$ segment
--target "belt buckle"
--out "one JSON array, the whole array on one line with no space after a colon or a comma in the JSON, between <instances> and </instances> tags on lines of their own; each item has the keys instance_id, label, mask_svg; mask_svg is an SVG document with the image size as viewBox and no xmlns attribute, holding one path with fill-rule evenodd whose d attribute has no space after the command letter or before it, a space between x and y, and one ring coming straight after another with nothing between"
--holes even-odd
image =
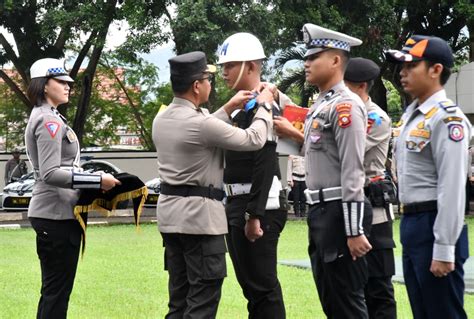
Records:
<instances>
[{"instance_id":1,"label":"belt buckle","mask_svg":"<svg viewBox=\"0 0 474 319\"><path fill-rule=\"evenodd\" d=\"M404 204L400 204L399 207L399 211L402 215L404 212L404 207L405 205Z\"/></svg>"},{"instance_id":2,"label":"belt buckle","mask_svg":"<svg viewBox=\"0 0 474 319\"><path fill-rule=\"evenodd\" d=\"M227 196L229 197L232 196L232 190L230 186L230 184L224 184L224 188Z\"/></svg>"}]
</instances>

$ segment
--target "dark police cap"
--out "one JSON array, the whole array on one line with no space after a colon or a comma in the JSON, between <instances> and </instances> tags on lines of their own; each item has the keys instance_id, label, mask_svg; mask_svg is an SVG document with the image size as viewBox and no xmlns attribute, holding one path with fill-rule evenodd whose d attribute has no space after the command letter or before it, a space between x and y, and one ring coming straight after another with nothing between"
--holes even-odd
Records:
<instances>
[{"instance_id":1,"label":"dark police cap","mask_svg":"<svg viewBox=\"0 0 474 319\"><path fill-rule=\"evenodd\" d=\"M454 65L454 60L451 48L446 41L438 37L431 36L413 35L406 42L402 50L389 50L385 52L387 60L391 62L398 63L425 60L442 64L448 68L452 68Z\"/></svg>"},{"instance_id":2,"label":"dark police cap","mask_svg":"<svg viewBox=\"0 0 474 319\"><path fill-rule=\"evenodd\" d=\"M216 69L215 65L208 65L205 53L200 51L195 51L179 55L168 60L170 65L170 72L172 80L181 81L187 83L191 83L196 80L202 79L204 73L215 73Z\"/></svg>"},{"instance_id":3,"label":"dark police cap","mask_svg":"<svg viewBox=\"0 0 474 319\"><path fill-rule=\"evenodd\" d=\"M357 83L363 82L367 82L373 80L379 76L380 72L380 68L376 63L371 60L359 57L355 58L351 58L348 63L344 76L344 80Z\"/></svg>"}]
</instances>

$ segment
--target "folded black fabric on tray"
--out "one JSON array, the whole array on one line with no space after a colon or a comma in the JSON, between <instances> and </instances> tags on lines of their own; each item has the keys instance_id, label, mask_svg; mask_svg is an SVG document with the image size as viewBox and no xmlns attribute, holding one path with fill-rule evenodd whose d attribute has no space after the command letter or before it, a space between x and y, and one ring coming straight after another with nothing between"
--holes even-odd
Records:
<instances>
[{"instance_id":1,"label":"folded black fabric on tray","mask_svg":"<svg viewBox=\"0 0 474 319\"><path fill-rule=\"evenodd\" d=\"M132 200L133 204L135 224L138 227L142 209L148 194L147 186L136 176L128 173L119 173L114 176L122 183L106 192L95 189L83 189L74 209L74 214L81 226L83 231L83 236L82 253L84 252L85 244L85 233L87 225L88 212L93 211L97 211L106 215L115 210L118 202L128 200Z\"/></svg>"}]
</instances>

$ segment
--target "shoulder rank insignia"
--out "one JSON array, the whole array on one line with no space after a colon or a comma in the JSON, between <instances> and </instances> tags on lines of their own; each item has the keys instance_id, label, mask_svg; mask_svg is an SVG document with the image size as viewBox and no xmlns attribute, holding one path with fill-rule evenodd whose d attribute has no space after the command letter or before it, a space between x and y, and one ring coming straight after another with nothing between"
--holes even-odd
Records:
<instances>
[{"instance_id":1,"label":"shoulder rank insignia","mask_svg":"<svg viewBox=\"0 0 474 319\"><path fill-rule=\"evenodd\" d=\"M450 100L446 100L439 103L439 104L445 111L449 113L457 111L456 110L457 106L454 102Z\"/></svg>"},{"instance_id":2,"label":"shoulder rank insignia","mask_svg":"<svg viewBox=\"0 0 474 319\"><path fill-rule=\"evenodd\" d=\"M425 119L430 119L438 110L438 108L436 107L431 108L425 115L424 114Z\"/></svg>"},{"instance_id":3,"label":"shoulder rank insignia","mask_svg":"<svg viewBox=\"0 0 474 319\"><path fill-rule=\"evenodd\" d=\"M60 125L58 122L50 121L49 121L45 123L45 126L52 138L54 138L57 133L59 129Z\"/></svg>"},{"instance_id":4,"label":"shoulder rank insignia","mask_svg":"<svg viewBox=\"0 0 474 319\"><path fill-rule=\"evenodd\" d=\"M446 123L455 122L453 121L458 122L462 122L463 119L461 117L453 116L449 116L442 120Z\"/></svg>"},{"instance_id":5,"label":"shoulder rank insignia","mask_svg":"<svg viewBox=\"0 0 474 319\"><path fill-rule=\"evenodd\" d=\"M456 142L463 140L464 136L464 129L462 125L460 124L448 124L449 136L450 139Z\"/></svg>"}]
</instances>

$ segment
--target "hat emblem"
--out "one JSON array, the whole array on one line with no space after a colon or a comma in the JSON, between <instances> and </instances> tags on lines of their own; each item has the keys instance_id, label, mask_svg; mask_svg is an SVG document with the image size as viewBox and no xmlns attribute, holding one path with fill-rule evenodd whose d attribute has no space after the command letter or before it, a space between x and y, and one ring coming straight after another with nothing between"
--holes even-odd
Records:
<instances>
[{"instance_id":1,"label":"hat emblem","mask_svg":"<svg viewBox=\"0 0 474 319\"><path fill-rule=\"evenodd\" d=\"M423 55L425 51L428 44L428 39L425 39L415 44L409 51L410 54L417 57L423 57Z\"/></svg>"},{"instance_id":2,"label":"hat emblem","mask_svg":"<svg viewBox=\"0 0 474 319\"><path fill-rule=\"evenodd\" d=\"M311 41L311 38L309 33L305 28L303 31L303 40L306 44L307 43Z\"/></svg>"},{"instance_id":3,"label":"hat emblem","mask_svg":"<svg viewBox=\"0 0 474 319\"><path fill-rule=\"evenodd\" d=\"M224 55L224 56L226 55L229 44L228 42L226 43L224 43L220 49L220 55Z\"/></svg>"}]
</instances>

